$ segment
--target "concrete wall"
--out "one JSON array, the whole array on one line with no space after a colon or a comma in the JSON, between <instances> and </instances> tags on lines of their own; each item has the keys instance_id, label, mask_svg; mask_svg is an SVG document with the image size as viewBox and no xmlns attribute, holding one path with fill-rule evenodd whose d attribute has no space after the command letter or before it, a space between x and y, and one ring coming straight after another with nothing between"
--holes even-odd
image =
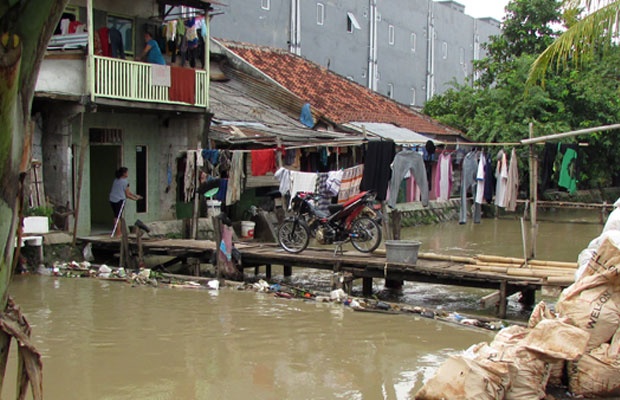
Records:
<instances>
[{"instance_id":1,"label":"concrete wall","mask_svg":"<svg viewBox=\"0 0 620 400\"><path fill-rule=\"evenodd\" d=\"M449 88L452 80L463 83L466 77L472 77L472 61L477 53L481 58L484 54L479 50L479 44L487 41L489 36L500 33L499 26L491 21L470 17L452 3L443 4L426 0L376 0L377 8L377 58L376 91L392 97L403 104L421 106L430 94L442 92ZM368 86L371 34L371 0L301 1L301 56L330 69L363 85ZM291 24L291 0L271 0L271 7L269 11L261 9L261 2L231 2L230 6L223 8L225 14L215 16L212 22L212 36L221 38L287 49ZM361 27L347 33L347 13L351 13ZM323 25L317 22L317 7L321 4L324 11ZM394 44L389 41L390 25L394 31ZM447 57L443 58L443 42L447 45ZM427 84L430 75L434 84L429 88ZM415 51L412 42L412 35L415 35ZM429 43L434 51L429 51Z\"/></svg>"},{"instance_id":2,"label":"concrete wall","mask_svg":"<svg viewBox=\"0 0 620 400\"><path fill-rule=\"evenodd\" d=\"M130 189L136 194L136 146L144 146L147 150L147 190L146 194L148 211L138 214L135 201L128 201L125 213L126 221L131 224L138 218L145 222L176 219L175 207L177 196L175 176L177 172L176 157L189 148L196 148L204 125L201 114L166 116L145 113L99 112L84 114L83 133L87 139L91 128L121 129L122 133L122 143L103 145L89 142L85 154L81 195L79 203L78 234L83 235L91 234L91 230L112 229L113 215L107 198L114 176L115 169L122 165L129 168ZM68 200L75 209L74 197L77 193L80 128L80 118L73 108L54 107L53 112L45 114L42 137L45 181L45 191L55 204L64 205ZM169 159L173 177L170 189L167 193L167 168Z\"/></svg>"},{"instance_id":3,"label":"concrete wall","mask_svg":"<svg viewBox=\"0 0 620 400\"><path fill-rule=\"evenodd\" d=\"M35 92L60 93L67 95L80 96L86 93L86 86L85 82L86 78L86 65L85 58L73 59L55 59L45 58L42 62L35 88Z\"/></svg>"}]
</instances>

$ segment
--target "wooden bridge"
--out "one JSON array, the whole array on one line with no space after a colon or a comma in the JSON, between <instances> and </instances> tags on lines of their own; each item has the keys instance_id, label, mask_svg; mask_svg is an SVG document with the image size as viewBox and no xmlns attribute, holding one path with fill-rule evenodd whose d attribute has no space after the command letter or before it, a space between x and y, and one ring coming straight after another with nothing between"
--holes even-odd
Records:
<instances>
[{"instance_id":1,"label":"wooden bridge","mask_svg":"<svg viewBox=\"0 0 620 400\"><path fill-rule=\"evenodd\" d=\"M543 287L552 287L563 288L573 283L576 263L531 260L526 263L523 259L479 255L474 257L461 257L427 253L420 253L415 264L387 262L385 251L380 249L371 254L364 254L353 250L336 253L330 248L309 248L299 254L287 253L275 244L247 242L235 242L235 246L241 253L242 269L253 268L258 272L259 268L264 267L267 278L271 278L271 265L280 265L284 266L284 276L292 276L293 267L312 268L341 273L348 278L344 285L349 284L355 279L363 279L363 295L368 296L372 295L372 285L374 277L384 279L389 282L415 281L460 286L492 289L497 291L493 297L498 304L498 317L502 318L506 316L507 297L519 291L523 294L522 301L529 305L535 302L535 292ZM216 242L205 240L159 239L143 239L139 245L133 236L130 240L130 246L134 254L167 256L172 258L161 267L170 266L180 262L209 263L216 248ZM92 236L79 239L83 242L90 242L95 250L119 251L121 240L102 236Z\"/></svg>"}]
</instances>

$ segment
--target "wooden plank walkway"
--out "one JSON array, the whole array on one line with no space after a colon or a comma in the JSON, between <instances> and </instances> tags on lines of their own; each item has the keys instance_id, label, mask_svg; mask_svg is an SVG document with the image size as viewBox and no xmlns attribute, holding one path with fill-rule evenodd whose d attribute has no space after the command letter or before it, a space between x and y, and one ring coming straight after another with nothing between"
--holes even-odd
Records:
<instances>
[{"instance_id":1,"label":"wooden plank walkway","mask_svg":"<svg viewBox=\"0 0 620 400\"><path fill-rule=\"evenodd\" d=\"M498 316L505 317L506 297L520 291L533 302L535 291L545 286L566 287L573 283L576 263L549 262L534 260L524 267L523 260L492 256L458 257L427 253L420 253L416 264L395 263L386 261L385 251L379 250L371 254L364 254L353 250L336 253L330 248L309 248L298 254L288 253L275 244L252 242L235 242L235 247L241 252L243 269L265 267L269 278L272 265L283 265L285 276L291 274L293 267L311 268L349 274L354 279L360 278L364 280L364 295L371 295L372 279L379 278L397 282L408 281L436 283L450 285L493 289L498 290L500 298ZM142 239L142 248L144 255L158 255L175 257L181 260L194 257L205 263L209 262L216 248L216 242L205 240L161 239ZM99 249L117 251L120 247L120 239L99 236L79 238L83 242L90 242L94 250ZM135 250L136 244L135 238L130 237L130 244Z\"/></svg>"}]
</instances>

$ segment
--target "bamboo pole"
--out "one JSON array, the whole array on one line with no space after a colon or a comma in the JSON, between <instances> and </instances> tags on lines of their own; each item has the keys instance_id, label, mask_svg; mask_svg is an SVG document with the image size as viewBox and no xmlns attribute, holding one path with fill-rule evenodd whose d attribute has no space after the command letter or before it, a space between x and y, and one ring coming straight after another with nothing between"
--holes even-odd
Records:
<instances>
[{"instance_id":1,"label":"bamboo pole","mask_svg":"<svg viewBox=\"0 0 620 400\"><path fill-rule=\"evenodd\" d=\"M531 247L530 258L533 259L536 257L537 247L537 238L538 226L537 219L538 197L537 193L538 187L538 165L536 153L534 150L534 145L530 143L529 148L530 178L530 205L531 203L530 224ZM529 125L529 136L531 140L534 134L532 121Z\"/></svg>"},{"instance_id":2,"label":"bamboo pole","mask_svg":"<svg viewBox=\"0 0 620 400\"><path fill-rule=\"evenodd\" d=\"M526 145L558 139L586 134L605 131L611 130L620 129L620 124L614 124L612 125L608 125L578 130L544 136L533 138L525 139L520 141L521 144Z\"/></svg>"}]
</instances>

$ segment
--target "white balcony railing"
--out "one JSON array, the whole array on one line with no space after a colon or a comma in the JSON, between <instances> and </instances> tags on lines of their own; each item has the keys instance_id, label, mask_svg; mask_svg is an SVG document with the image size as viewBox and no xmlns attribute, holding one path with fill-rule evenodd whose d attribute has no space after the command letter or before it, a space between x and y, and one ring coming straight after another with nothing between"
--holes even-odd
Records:
<instances>
[{"instance_id":1,"label":"white balcony railing","mask_svg":"<svg viewBox=\"0 0 620 400\"><path fill-rule=\"evenodd\" d=\"M208 107L208 72L203 70L194 70L195 86L193 99L188 100L186 95L185 101L181 101L171 96L172 85L187 85L188 90L194 82L172 81L170 86L152 85L152 64L98 56L94 56L94 97L101 97L124 100L159 103L180 104L202 107Z\"/></svg>"}]
</instances>

